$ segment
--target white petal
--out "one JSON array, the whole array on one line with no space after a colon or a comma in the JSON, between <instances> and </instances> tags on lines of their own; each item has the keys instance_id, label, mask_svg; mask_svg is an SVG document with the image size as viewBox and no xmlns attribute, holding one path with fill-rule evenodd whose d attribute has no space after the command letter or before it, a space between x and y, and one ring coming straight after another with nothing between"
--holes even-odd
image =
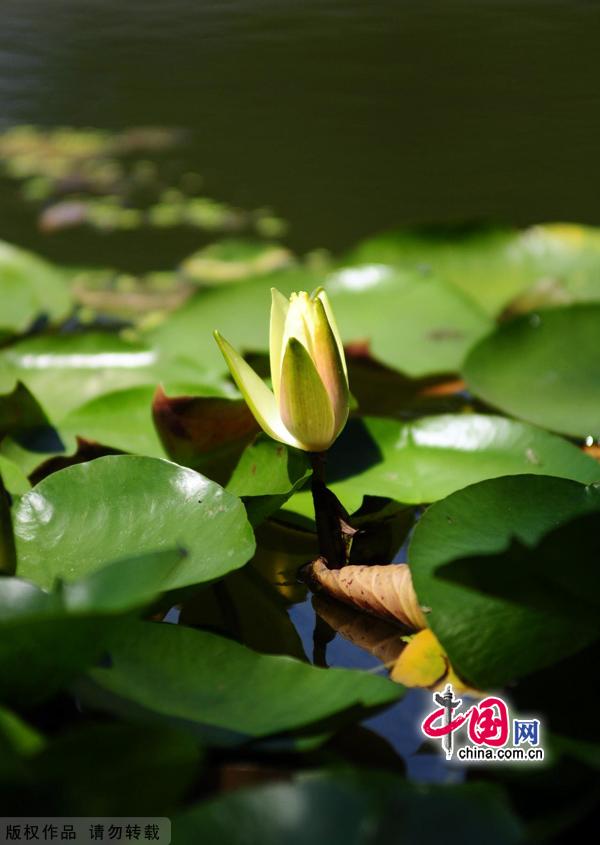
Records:
<instances>
[{"instance_id":1,"label":"white petal","mask_svg":"<svg viewBox=\"0 0 600 845\"><path fill-rule=\"evenodd\" d=\"M344 372L347 379L347 368L342 340L335 319L332 308L325 290L321 288L316 293L317 298L322 302L327 318L337 344Z\"/></svg>"},{"instance_id":2,"label":"white petal","mask_svg":"<svg viewBox=\"0 0 600 845\"><path fill-rule=\"evenodd\" d=\"M249 408L262 429L275 440L299 448L303 448L301 444L286 428L281 419L274 395L263 381L236 350L215 330L214 335L232 375Z\"/></svg>"},{"instance_id":3,"label":"white petal","mask_svg":"<svg viewBox=\"0 0 600 845\"><path fill-rule=\"evenodd\" d=\"M284 296L275 288L271 288L272 299L270 323L270 360L271 378L276 402L278 401L282 362L284 348L284 332L286 320L289 308L289 300Z\"/></svg>"}]
</instances>

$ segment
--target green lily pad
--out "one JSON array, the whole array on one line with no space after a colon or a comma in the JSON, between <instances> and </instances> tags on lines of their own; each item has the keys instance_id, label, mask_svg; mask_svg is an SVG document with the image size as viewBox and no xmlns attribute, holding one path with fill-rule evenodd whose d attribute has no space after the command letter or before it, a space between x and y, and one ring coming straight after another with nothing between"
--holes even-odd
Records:
<instances>
[{"instance_id":1,"label":"green lily pad","mask_svg":"<svg viewBox=\"0 0 600 845\"><path fill-rule=\"evenodd\" d=\"M158 552L149 552L133 557L114 561L92 572L73 582L61 584L60 599L65 611L73 614L96 613L115 614L124 613L150 604L164 592L169 591L174 580L185 567L187 552L182 549L171 549Z\"/></svg>"},{"instance_id":2,"label":"green lily pad","mask_svg":"<svg viewBox=\"0 0 600 845\"><path fill-rule=\"evenodd\" d=\"M600 436L600 381L597 376L600 369L600 305L576 305L570 307L551 309L517 319L499 328L472 350L464 366L464 375L473 393L505 412L562 433L577 436Z\"/></svg>"},{"instance_id":3,"label":"green lily pad","mask_svg":"<svg viewBox=\"0 0 600 845\"><path fill-rule=\"evenodd\" d=\"M266 736L304 727L346 710L380 707L401 697L403 689L384 678L356 671L336 669L324 670L288 657L258 654L237 643L210 633L174 625L142 622L132 622L120 627L110 645L111 667L95 669L89 673L95 688L117 707L119 701L133 703L149 714L183 722L199 731L204 726L235 734L235 741Z\"/></svg>"},{"instance_id":4,"label":"green lily pad","mask_svg":"<svg viewBox=\"0 0 600 845\"><path fill-rule=\"evenodd\" d=\"M93 664L102 654L107 623L94 613L68 619L58 595L45 593L34 585L21 579L5 577L0 579L0 700L12 702L32 704L53 694L84 669Z\"/></svg>"},{"instance_id":5,"label":"green lily pad","mask_svg":"<svg viewBox=\"0 0 600 845\"><path fill-rule=\"evenodd\" d=\"M36 783L35 797L28 785L12 796L11 807L21 803L21 812L123 817L171 815L181 803L194 782L201 760L201 749L183 732L165 725L154 726L88 722L64 731L52 740L43 751L32 760L29 767L30 783ZM123 838L125 842L125 827L123 823ZM104 836L110 841L108 831Z\"/></svg>"},{"instance_id":6,"label":"green lily pad","mask_svg":"<svg viewBox=\"0 0 600 845\"><path fill-rule=\"evenodd\" d=\"M142 385L101 395L70 411L60 423L60 433L62 441L71 445L77 436L99 443L105 446L125 452L160 458L167 457L155 428L152 417L152 402L155 391L155 387Z\"/></svg>"},{"instance_id":7,"label":"green lily pad","mask_svg":"<svg viewBox=\"0 0 600 845\"><path fill-rule=\"evenodd\" d=\"M379 264L345 268L330 276L324 286L329 296L344 343L365 343L373 358L380 362L415 377L436 373L455 371L459 369L470 347L491 329L491 321L476 305L455 288L436 277L414 271L410 272Z\"/></svg>"},{"instance_id":8,"label":"green lily pad","mask_svg":"<svg viewBox=\"0 0 600 845\"><path fill-rule=\"evenodd\" d=\"M114 562L71 583L62 584L56 592L47 593L29 581L13 577L0 578L0 698L19 701L37 700L51 695L100 658L106 646L105 640L109 626L119 625L118 616L152 603L162 591L169 589L173 579L185 562L185 553L172 549Z\"/></svg>"},{"instance_id":9,"label":"green lily pad","mask_svg":"<svg viewBox=\"0 0 600 845\"><path fill-rule=\"evenodd\" d=\"M299 489L310 476L312 471L307 454L276 442L264 435L259 435L256 441L245 449L227 486L228 490L245 499L251 523L256 525L281 507L295 491Z\"/></svg>"},{"instance_id":10,"label":"green lily pad","mask_svg":"<svg viewBox=\"0 0 600 845\"><path fill-rule=\"evenodd\" d=\"M588 483L600 480L600 464L560 437L526 424L491 415L462 414L427 417L406 423L391 419L370 417L352 420L328 454L326 472L328 485L350 513L357 510L365 495L388 497L407 504L420 504L436 501L463 487L486 478L523 473L553 475ZM284 509L309 516L313 515L310 492L302 491L289 500Z\"/></svg>"},{"instance_id":11,"label":"green lily pad","mask_svg":"<svg viewBox=\"0 0 600 845\"><path fill-rule=\"evenodd\" d=\"M226 284L281 269L293 261L293 257L288 249L276 243L229 238L209 245L191 255L182 262L181 269L185 277L199 284L215 285Z\"/></svg>"},{"instance_id":12,"label":"green lily pad","mask_svg":"<svg viewBox=\"0 0 600 845\"><path fill-rule=\"evenodd\" d=\"M71 301L65 276L61 271L39 257L0 240L0 300L2 307L0 314L0 334L4 332L21 332L29 328L38 316L47 316L53 323L66 317L71 308Z\"/></svg>"},{"instance_id":13,"label":"green lily pad","mask_svg":"<svg viewBox=\"0 0 600 845\"><path fill-rule=\"evenodd\" d=\"M521 255L514 249L520 235L514 230L508 229L476 230L463 231L428 231L394 230L371 238L358 245L348 258L348 263L389 263L410 271L418 270L435 274L467 295L491 316L496 315L506 303L531 284L535 277L534 263L532 259L524 262Z\"/></svg>"},{"instance_id":14,"label":"green lily pad","mask_svg":"<svg viewBox=\"0 0 600 845\"><path fill-rule=\"evenodd\" d=\"M0 706L0 748L2 752L0 764L0 779L2 775L2 771L5 760L6 754L22 756L28 756L42 749L44 745L44 739L40 733L9 709Z\"/></svg>"},{"instance_id":15,"label":"green lily pad","mask_svg":"<svg viewBox=\"0 0 600 845\"><path fill-rule=\"evenodd\" d=\"M244 564L254 552L254 539L242 504L238 499L198 473L169 462L147 457L120 455L106 457L66 468L50 475L17 501L13 516L19 575L47 589L58 579L72 581L117 559L181 546L189 552L188 557L163 587L170 589L214 580Z\"/></svg>"},{"instance_id":16,"label":"green lily pad","mask_svg":"<svg viewBox=\"0 0 600 845\"><path fill-rule=\"evenodd\" d=\"M569 559L580 551L563 549L559 562L539 547L545 535L576 518L600 512L600 484L588 485L551 477L518 476L488 480L460 490L429 508L416 527L408 554L419 602L431 609L427 621L442 643L454 668L470 683L481 688L496 687L556 661L578 650L598 635L597 610L592 613L583 593L598 594L597 569L588 555L574 566ZM510 553L515 542L526 548L526 553ZM581 536L581 556L585 555L586 544ZM582 571L590 570L582 582Z\"/></svg>"},{"instance_id":17,"label":"green lily pad","mask_svg":"<svg viewBox=\"0 0 600 845\"><path fill-rule=\"evenodd\" d=\"M535 226L524 230L502 229L391 231L366 240L351 253L348 260L352 263L389 263L407 270L433 273L465 293L491 316L495 316L514 299L529 290L537 290L536 297L541 303L540 296L550 304L555 301L574 302L600 299L600 285L598 271L600 264L600 230L568 224L549 224ZM548 283L544 289L538 288L542 281Z\"/></svg>"},{"instance_id":18,"label":"green lily pad","mask_svg":"<svg viewBox=\"0 0 600 845\"><path fill-rule=\"evenodd\" d=\"M213 330L218 329L222 335L240 351L266 351L269 347L269 325L271 301L270 289L274 286L285 295L298 290L311 290L321 284L322 276L301 268L292 268L245 281L199 291L187 304L166 319L163 324L149 333L149 341L164 354L170 356L178 355L202 362L202 366L211 372L222 373L227 369L222 356L213 336Z\"/></svg>"},{"instance_id":19,"label":"green lily pad","mask_svg":"<svg viewBox=\"0 0 600 845\"><path fill-rule=\"evenodd\" d=\"M0 454L0 476L3 480L5 486L9 493L14 494L22 494L28 491L32 487L26 475L20 467L14 462Z\"/></svg>"},{"instance_id":20,"label":"green lily pad","mask_svg":"<svg viewBox=\"0 0 600 845\"><path fill-rule=\"evenodd\" d=\"M486 845L515 845L523 841L521 828L502 790L494 784L480 782L464 784L432 784L414 783L380 772L330 772L326 771L299 774L289 782L265 784L220 795L173 818L173 836L178 845L192 845L199 842L226 842L230 845L245 845L253 841L271 845L311 845L316 842L331 845L375 845L379 843L418 843L422 845L438 845L441 831L452 830L452 836L463 845L481 843L484 830Z\"/></svg>"},{"instance_id":21,"label":"green lily pad","mask_svg":"<svg viewBox=\"0 0 600 845\"><path fill-rule=\"evenodd\" d=\"M490 330L491 323L481 310L453 287L436 279L383 266L367 266L342 270L325 281L325 287L331 300L343 341L347 343L368 343L373 355L382 362L415 376L458 369L471 345ZM286 295L295 290L312 290L324 282L323 275L300 268L293 268L225 287L202 291L150 334L150 341L166 354L198 357L207 368L222 372L224 364L212 336L215 328L240 351L265 352L268 348L270 289L273 285Z\"/></svg>"},{"instance_id":22,"label":"green lily pad","mask_svg":"<svg viewBox=\"0 0 600 845\"><path fill-rule=\"evenodd\" d=\"M146 345L128 342L113 334L89 332L85 334L70 336L37 337L26 340L0 351L0 391L12 390L15 381L20 380L35 395L53 423L58 423L69 411L102 394L141 385L197 385L201 388L215 383L207 377L205 367L194 362L201 359L196 355L190 360L168 359Z\"/></svg>"}]
</instances>

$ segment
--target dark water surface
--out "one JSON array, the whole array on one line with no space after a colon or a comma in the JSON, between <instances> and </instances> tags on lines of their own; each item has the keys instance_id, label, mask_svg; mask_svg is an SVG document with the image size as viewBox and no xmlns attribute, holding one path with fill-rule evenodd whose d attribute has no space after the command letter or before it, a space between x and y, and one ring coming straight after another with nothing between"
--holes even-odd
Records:
<instances>
[{"instance_id":1,"label":"dark water surface","mask_svg":"<svg viewBox=\"0 0 600 845\"><path fill-rule=\"evenodd\" d=\"M600 145L600 4L578 0L336 0L10 0L0 0L0 127L23 123L117 128L143 124L161 124L191 128L194 164L206 175L209 194L250 208L269 204L292 222L290 242L300 250L322 245L340 251L360 237L393 224L491 219L518 222L561 218L600 223L600 176L596 162ZM33 237L3 210L0 233L26 243Z\"/></svg>"}]
</instances>

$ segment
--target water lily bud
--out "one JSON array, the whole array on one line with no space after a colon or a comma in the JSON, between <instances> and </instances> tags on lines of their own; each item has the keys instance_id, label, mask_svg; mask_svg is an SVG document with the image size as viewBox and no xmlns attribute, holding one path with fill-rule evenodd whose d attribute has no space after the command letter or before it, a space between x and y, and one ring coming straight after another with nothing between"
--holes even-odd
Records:
<instances>
[{"instance_id":1,"label":"water lily bud","mask_svg":"<svg viewBox=\"0 0 600 845\"><path fill-rule=\"evenodd\" d=\"M312 296L305 292L293 293L289 300L273 287L270 332L270 359L272 392L237 351L215 330L215 337L232 375L256 419L265 432L278 441L307 451L320 452L330 447L346 424L349 407L349 395L347 371L343 348L327 295L323 289L318 289Z\"/></svg>"}]
</instances>

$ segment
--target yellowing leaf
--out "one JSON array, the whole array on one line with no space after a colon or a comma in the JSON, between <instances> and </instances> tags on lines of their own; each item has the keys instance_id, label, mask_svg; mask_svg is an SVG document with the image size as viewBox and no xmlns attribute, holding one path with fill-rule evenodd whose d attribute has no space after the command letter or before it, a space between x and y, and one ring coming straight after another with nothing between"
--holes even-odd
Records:
<instances>
[{"instance_id":1,"label":"yellowing leaf","mask_svg":"<svg viewBox=\"0 0 600 845\"><path fill-rule=\"evenodd\" d=\"M447 683L451 683L455 692L468 692L477 696L478 692L468 687L455 673L442 646L433 632L429 629L423 629L413 636L400 654L390 674L391 679L408 687L425 687L435 689L442 689Z\"/></svg>"},{"instance_id":2,"label":"yellowing leaf","mask_svg":"<svg viewBox=\"0 0 600 845\"><path fill-rule=\"evenodd\" d=\"M429 628L417 633L410 641L400 655L391 673L392 680L410 687L430 687L441 681L447 674L449 665L447 657L435 635Z\"/></svg>"},{"instance_id":3,"label":"yellowing leaf","mask_svg":"<svg viewBox=\"0 0 600 845\"><path fill-rule=\"evenodd\" d=\"M339 569L329 569L323 558L319 558L311 564L307 573L314 586L318 586L332 596L355 607L384 619L395 621L413 630L419 630L426 627L426 620L422 609L419 605L412 583L412 579L409 567L405 564L373 565L349 565Z\"/></svg>"}]
</instances>

